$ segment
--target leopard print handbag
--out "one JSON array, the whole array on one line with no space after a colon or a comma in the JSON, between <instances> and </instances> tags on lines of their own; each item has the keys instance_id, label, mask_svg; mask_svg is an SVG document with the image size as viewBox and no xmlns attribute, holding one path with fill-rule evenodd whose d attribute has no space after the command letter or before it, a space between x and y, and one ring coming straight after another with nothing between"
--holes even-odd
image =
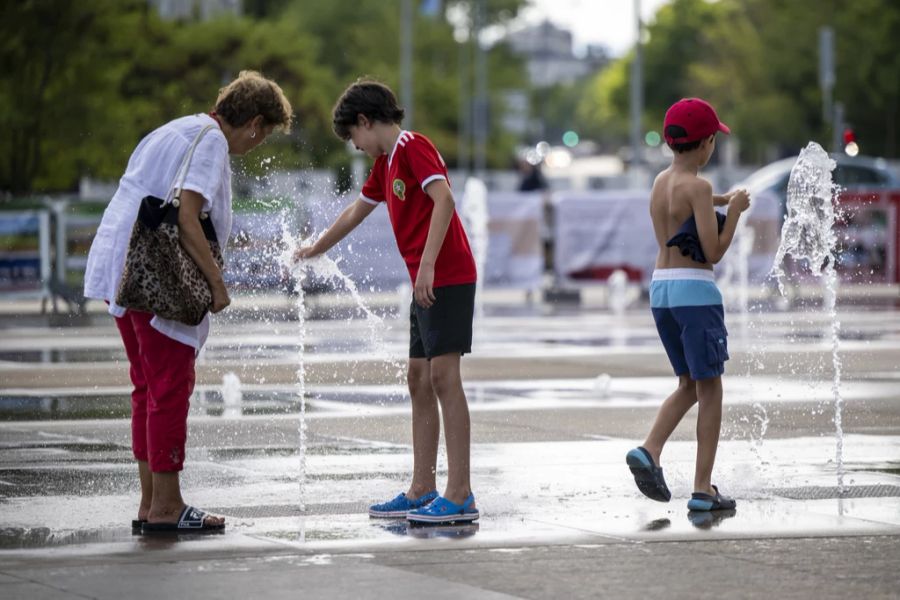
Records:
<instances>
[{"instance_id":1,"label":"leopard print handbag","mask_svg":"<svg viewBox=\"0 0 900 600\"><path fill-rule=\"evenodd\" d=\"M195 326L200 324L212 305L212 294L205 276L180 243L178 220L181 190L194 149L201 138L213 125L209 125L198 134L187 153L180 169L180 179L171 202L152 196L142 198L136 222L133 227L123 273L117 292L116 304L129 309L152 313L160 317ZM224 268L224 258L208 213L200 213L200 223L212 255L220 269Z\"/></svg>"}]
</instances>

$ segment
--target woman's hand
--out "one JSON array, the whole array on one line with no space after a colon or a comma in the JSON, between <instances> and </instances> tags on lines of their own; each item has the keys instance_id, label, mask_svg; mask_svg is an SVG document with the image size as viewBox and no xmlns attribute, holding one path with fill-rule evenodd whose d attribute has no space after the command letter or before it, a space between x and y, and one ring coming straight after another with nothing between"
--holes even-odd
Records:
<instances>
[{"instance_id":1,"label":"woman's hand","mask_svg":"<svg viewBox=\"0 0 900 600\"><path fill-rule=\"evenodd\" d=\"M210 309L210 313L217 313L221 311L225 308L230 305L231 301L227 290L224 284L219 284L211 286L212 300L212 305Z\"/></svg>"},{"instance_id":2,"label":"woman's hand","mask_svg":"<svg viewBox=\"0 0 900 600\"><path fill-rule=\"evenodd\" d=\"M433 305L435 298L433 287L435 268L433 264L427 263L420 263L414 287L414 294L415 300L421 307L428 308Z\"/></svg>"}]
</instances>

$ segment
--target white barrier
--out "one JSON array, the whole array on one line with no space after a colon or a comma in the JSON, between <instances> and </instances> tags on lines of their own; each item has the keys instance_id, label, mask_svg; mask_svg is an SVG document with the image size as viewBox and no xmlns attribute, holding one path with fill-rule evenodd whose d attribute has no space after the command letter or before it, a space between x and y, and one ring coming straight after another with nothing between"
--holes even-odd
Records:
<instances>
[{"instance_id":1,"label":"white barrier","mask_svg":"<svg viewBox=\"0 0 900 600\"><path fill-rule=\"evenodd\" d=\"M657 246L649 214L649 190L613 190L605 191L565 192L553 196L554 218L553 234L554 244L554 271L559 282L571 286L582 280L604 280L616 269L624 270L632 280L649 281L657 255Z\"/></svg>"},{"instance_id":2,"label":"white barrier","mask_svg":"<svg viewBox=\"0 0 900 600\"><path fill-rule=\"evenodd\" d=\"M484 273L480 274L487 287L506 287L536 290L541 286L544 262L541 235L543 220L543 196L539 193L496 192L488 194L488 227L489 241Z\"/></svg>"},{"instance_id":3,"label":"white barrier","mask_svg":"<svg viewBox=\"0 0 900 600\"><path fill-rule=\"evenodd\" d=\"M50 296L49 285L52 277L50 216L47 210L4 212L0 213L0 292L4 295L26 296L45 298Z\"/></svg>"},{"instance_id":4,"label":"white barrier","mask_svg":"<svg viewBox=\"0 0 900 600\"><path fill-rule=\"evenodd\" d=\"M538 193L490 193L487 198L488 216L488 248L484 271L479 275L487 287L540 288L543 270L543 258L540 232L543 220L542 198ZM332 258L339 259L342 271L357 282L361 289L391 289L410 282L406 268L398 252L386 207L378 206L358 228L328 253ZM317 234L329 226L346 205L355 200L356 195L334 200L323 200L310 205L312 227ZM458 199L460 212L465 201L465 197Z\"/></svg>"}]
</instances>

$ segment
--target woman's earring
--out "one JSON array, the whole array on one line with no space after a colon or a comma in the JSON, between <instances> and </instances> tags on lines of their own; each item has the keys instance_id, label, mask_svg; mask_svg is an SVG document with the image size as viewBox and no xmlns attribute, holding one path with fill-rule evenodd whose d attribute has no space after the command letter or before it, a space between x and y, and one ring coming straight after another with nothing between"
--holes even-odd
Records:
<instances>
[{"instance_id":1,"label":"woman's earring","mask_svg":"<svg viewBox=\"0 0 900 600\"><path fill-rule=\"evenodd\" d=\"M250 135L251 138L255 138L256 136L256 132L254 131L252 131Z\"/></svg>"}]
</instances>

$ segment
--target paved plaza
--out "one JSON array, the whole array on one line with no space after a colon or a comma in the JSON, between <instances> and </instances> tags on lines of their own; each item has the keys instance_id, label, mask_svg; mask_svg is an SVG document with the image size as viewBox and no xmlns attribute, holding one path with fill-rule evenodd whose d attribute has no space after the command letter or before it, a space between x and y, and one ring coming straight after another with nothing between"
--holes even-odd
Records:
<instances>
[{"instance_id":1,"label":"paved plaza","mask_svg":"<svg viewBox=\"0 0 900 600\"><path fill-rule=\"evenodd\" d=\"M369 503L404 490L411 467L409 410L403 384L406 325L386 295L368 298L385 319L367 322L338 296L309 296L304 339L307 441L301 474L299 382L300 328L291 297L243 297L218 320L198 367L198 385L192 404L183 488L187 502L227 516L228 528L222 535L147 537L130 531L137 508L137 477L130 451L127 366L115 328L97 304L81 319L42 317L36 303L0 304L0 597L7 598L555 598L896 597L900 583L900 312L894 289L877 303L861 304L842 298L840 313L843 415L843 491L838 487L830 325L814 306L728 315L731 360L727 366L723 431L714 481L739 503L736 511L702 515L686 511L693 475L695 410L689 413L662 457L674 499L665 505L640 496L624 462L624 454L643 439L659 404L675 383L646 307L638 300L623 314L612 314L588 293L580 307L547 305L515 294L489 294L476 326L476 348L462 361L473 426L472 482L483 516L477 524L411 528L402 520L371 520L364 511ZM443 451L439 459L439 483L447 475Z\"/></svg>"}]
</instances>

